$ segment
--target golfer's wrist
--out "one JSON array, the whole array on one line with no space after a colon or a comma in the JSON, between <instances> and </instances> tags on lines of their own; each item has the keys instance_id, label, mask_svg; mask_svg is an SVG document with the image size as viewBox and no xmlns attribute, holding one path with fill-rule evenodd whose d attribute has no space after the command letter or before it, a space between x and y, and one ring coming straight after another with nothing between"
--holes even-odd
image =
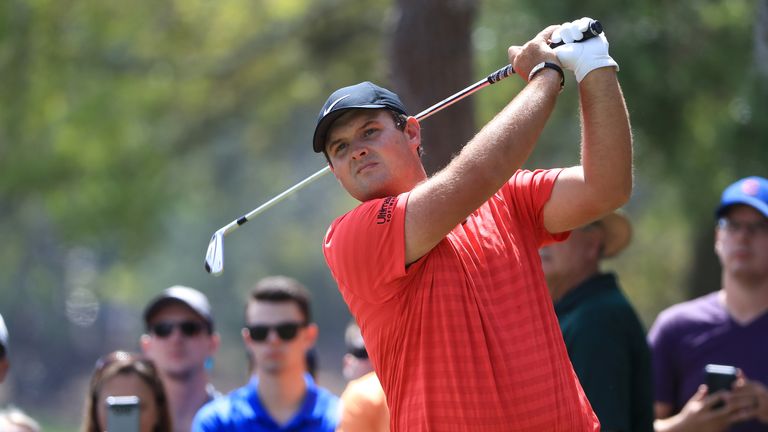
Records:
<instances>
[{"instance_id":1,"label":"golfer's wrist","mask_svg":"<svg viewBox=\"0 0 768 432\"><path fill-rule=\"evenodd\" d=\"M553 62L542 62L533 67L529 74L528 79L529 82L533 81L536 77L541 77L548 76L548 79L553 79L550 77L556 77L559 83L560 91L563 89L565 80L563 70L561 66Z\"/></svg>"}]
</instances>

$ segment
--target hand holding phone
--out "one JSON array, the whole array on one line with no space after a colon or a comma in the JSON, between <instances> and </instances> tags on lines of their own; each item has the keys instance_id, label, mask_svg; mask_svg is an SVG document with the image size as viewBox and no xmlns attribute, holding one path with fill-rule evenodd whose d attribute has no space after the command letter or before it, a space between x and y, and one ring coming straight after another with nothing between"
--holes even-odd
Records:
<instances>
[{"instance_id":1,"label":"hand holding phone","mask_svg":"<svg viewBox=\"0 0 768 432\"><path fill-rule=\"evenodd\" d=\"M105 402L107 406L107 432L139 432L140 423L139 419L140 409L140 399L136 396L111 396L106 398Z\"/></svg>"},{"instance_id":2,"label":"hand holding phone","mask_svg":"<svg viewBox=\"0 0 768 432\"><path fill-rule=\"evenodd\" d=\"M737 378L737 368L732 366L726 365L709 364L705 366L706 381L705 381L710 395L722 390L728 391L730 392L733 384ZM719 400L713 407L713 409L717 409L723 407L725 402Z\"/></svg>"}]
</instances>

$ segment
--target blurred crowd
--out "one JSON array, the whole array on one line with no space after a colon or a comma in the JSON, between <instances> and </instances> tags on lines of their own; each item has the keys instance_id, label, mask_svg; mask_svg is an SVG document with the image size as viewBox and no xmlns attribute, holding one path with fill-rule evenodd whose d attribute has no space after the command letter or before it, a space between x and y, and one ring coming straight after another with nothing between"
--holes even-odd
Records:
<instances>
[{"instance_id":1,"label":"blurred crowd","mask_svg":"<svg viewBox=\"0 0 768 432\"><path fill-rule=\"evenodd\" d=\"M571 363L604 431L768 431L768 198L768 179L750 176L726 188L715 211L715 251L723 268L721 290L668 308L659 315L648 334L621 288L616 274L602 271L600 263L621 253L631 243L632 229L628 216L619 211L572 232L568 240L541 248L542 267ZM354 320L349 323L343 336L348 351L339 357L347 387L339 397L315 381L314 346L320 330L312 318L309 290L298 281L286 276L269 276L258 281L246 297L241 338L249 359L248 381L226 395L215 388L208 375L221 340L205 293L181 285L165 289L147 303L143 315L146 332L138 337L141 352L114 351L96 360L83 405L82 431L200 432L227 431L389 431L390 425L386 397L367 352L360 329ZM39 424L14 405L0 409L0 432L40 432ZM11 368L7 354L12 348L8 328L0 315L0 382Z\"/></svg>"}]
</instances>

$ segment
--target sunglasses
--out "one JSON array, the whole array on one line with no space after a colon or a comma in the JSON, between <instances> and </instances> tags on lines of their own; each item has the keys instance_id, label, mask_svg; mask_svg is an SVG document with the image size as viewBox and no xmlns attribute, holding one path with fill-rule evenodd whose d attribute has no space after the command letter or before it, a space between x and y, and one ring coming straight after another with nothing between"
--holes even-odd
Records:
<instances>
[{"instance_id":1,"label":"sunglasses","mask_svg":"<svg viewBox=\"0 0 768 432\"><path fill-rule=\"evenodd\" d=\"M356 358L357 358L362 360L370 358L365 347L350 347L347 352Z\"/></svg>"},{"instance_id":2,"label":"sunglasses","mask_svg":"<svg viewBox=\"0 0 768 432\"><path fill-rule=\"evenodd\" d=\"M246 327L249 333L251 339L257 342L261 342L266 340L271 330L275 331L281 340L285 341L289 341L295 338L299 329L306 326L306 324L295 322L287 322L271 326L267 325L251 325Z\"/></svg>"},{"instance_id":3,"label":"sunglasses","mask_svg":"<svg viewBox=\"0 0 768 432\"><path fill-rule=\"evenodd\" d=\"M193 337L199 335L203 330L205 326L201 323L196 321L188 321L174 322L164 321L155 324L150 327L150 332L156 336L162 338L168 338L173 332L174 328L178 327L182 335L186 337Z\"/></svg>"}]
</instances>

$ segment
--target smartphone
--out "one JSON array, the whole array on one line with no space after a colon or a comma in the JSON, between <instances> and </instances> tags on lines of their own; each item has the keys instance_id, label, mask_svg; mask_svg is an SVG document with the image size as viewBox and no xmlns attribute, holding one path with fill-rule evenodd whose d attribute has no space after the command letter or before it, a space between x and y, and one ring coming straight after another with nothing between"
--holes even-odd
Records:
<instances>
[{"instance_id":1,"label":"smartphone","mask_svg":"<svg viewBox=\"0 0 768 432\"><path fill-rule=\"evenodd\" d=\"M140 399L136 396L111 396L106 398L107 412L107 432L139 432L140 422L139 423L140 405Z\"/></svg>"},{"instance_id":2,"label":"smartphone","mask_svg":"<svg viewBox=\"0 0 768 432\"><path fill-rule=\"evenodd\" d=\"M732 366L726 365L709 364L705 366L705 374L706 378L705 382L708 388L708 395L723 390L730 391L733 384L737 377L737 368ZM713 407L713 409L721 408L725 403L722 401L718 401Z\"/></svg>"}]
</instances>

